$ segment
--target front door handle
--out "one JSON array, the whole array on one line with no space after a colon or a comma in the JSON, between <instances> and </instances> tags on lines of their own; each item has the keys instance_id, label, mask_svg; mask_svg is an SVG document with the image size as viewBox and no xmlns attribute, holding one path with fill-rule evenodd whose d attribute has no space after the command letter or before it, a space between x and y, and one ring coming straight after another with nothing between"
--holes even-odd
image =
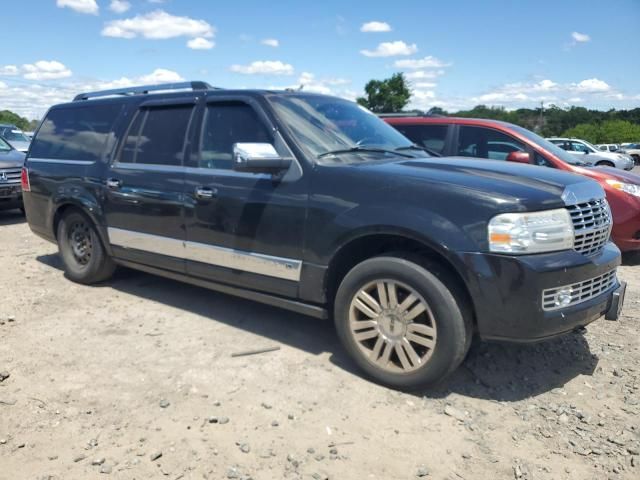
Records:
<instances>
[{"instance_id":1,"label":"front door handle","mask_svg":"<svg viewBox=\"0 0 640 480\"><path fill-rule=\"evenodd\" d=\"M114 178L110 178L106 180L106 184L107 188L114 190L120 188L122 184L121 180L119 180Z\"/></svg>"},{"instance_id":2,"label":"front door handle","mask_svg":"<svg viewBox=\"0 0 640 480\"><path fill-rule=\"evenodd\" d=\"M195 192L195 197L198 199L202 200L206 200L214 198L217 194L217 190L207 187L196 187Z\"/></svg>"}]
</instances>

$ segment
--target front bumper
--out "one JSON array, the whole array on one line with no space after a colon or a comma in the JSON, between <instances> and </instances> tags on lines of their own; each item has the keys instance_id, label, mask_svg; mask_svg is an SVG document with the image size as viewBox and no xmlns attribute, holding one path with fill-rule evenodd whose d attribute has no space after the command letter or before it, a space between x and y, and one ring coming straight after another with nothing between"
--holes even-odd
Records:
<instances>
[{"instance_id":1,"label":"front bumper","mask_svg":"<svg viewBox=\"0 0 640 480\"><path fill-rule=\"evenodd\" d=\"M461 253L461 259L469 269L467 281L474 305L479 336L484 339L529 342L542 340L564 334L589 323L611 312L615 292L621 285L618 280L608 289L586 301L556 310L543 310L542 295L543 290L574 284L603 275L617 268L620 263L620 252L614 244L608 243L601 254L593 258L589 258L572 250L546 254L516 256L476 253Z\"/></svg>"},{"instance_id":2,"label":"front bumper","mask_svg":"<svg viewBox=\"0 0 640 480\"><path fill-rule=\"evenodd\" d=\"M0 210L13 209L18 208L22 208L23 205L22 194L20 186L8 185L0 184Z\"/></svg>"}]
</instances>

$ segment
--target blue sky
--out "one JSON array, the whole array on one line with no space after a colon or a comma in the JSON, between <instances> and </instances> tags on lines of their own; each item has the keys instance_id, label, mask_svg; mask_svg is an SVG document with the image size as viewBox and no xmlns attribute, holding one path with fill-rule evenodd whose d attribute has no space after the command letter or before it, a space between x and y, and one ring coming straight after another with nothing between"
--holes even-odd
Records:
<instances>
[{"instance_id":1,"label":"blue sky","mask_svg":"<svg viewBox=\"0 0 640 480\"><path fill-rule=\"evenodd\" d=\"M614 0L607 2L580 0L545 1L467 0L454 1L406 0L400 3L376 1L249 1L217 2L205 0L27 0L3 2L3 54L0 63L0 109L8 108L30 118L38 118L50 104L68 100L80 90L186 79L201 79L222 87L284 87L304 85L304 89L356 98L370 78L385 78L400 70L410 78L414 92L412 106L426 109L437 105L453 111L481 103L514 108L553 103L562 106L574 104L603 109L640 107L640 0Z\"/></svg>"}]
</instances>

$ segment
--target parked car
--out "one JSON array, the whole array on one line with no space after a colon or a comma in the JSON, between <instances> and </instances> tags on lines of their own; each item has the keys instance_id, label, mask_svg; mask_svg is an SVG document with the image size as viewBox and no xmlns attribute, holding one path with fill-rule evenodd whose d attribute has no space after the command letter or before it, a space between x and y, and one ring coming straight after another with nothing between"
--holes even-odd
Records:
<instances>
[{"instance_id":1,"label":"parked car","mask_svg":"<svg viewBox=\"0 0 640 480\"><path fill-rule=\"evenodd\" d=\"M9 143L13 147L17 150L23 152L27 152L31 141L21 130L14 125L8 124L0 124L0 137Z\"/></svg>"},{"instance_id":2,"label":"parked car","mask_svg":"<svg viewBox=\"0 0 640 480\"><path fill-rule=\"evenodd\" d=\"M584 140L569 138L559 138L555 137L546 139L557 145L564 150L580 158L583 162L597 166L606 166L613 167L625 170L631 170L634 166L634 160L629 156L621 153L607 152L598 150L595 146Z\"/></svg>"},{"instance_id":3,"label":"parked car","mask_svg":"<svg viewBox=\"0 0 640 480\"><path fill-rule=\"evenodd\" d=\"M630 144L625 144L625 145L622 150L625 154L629 155L633 158L636 165L640 165L640 143L628 143Z\"/></svg>"},{"instance_id":4,"label":"parked car","mask_svg":"<svg viewBox=\"0 0 640 480\"><path fill-rule=\"evenodd\" d=\"M0 210L17 209L23 209L21 186L21 172L24 162L25 154L16 150L4 140L0 139Z\"/></svg>"},{"instance_id":5,"label":"parked car","mask_svg":"<svg viewBox=\"0 0 640 480\"><path fill-rule=\"evenodd\" d=\"M385 118L385 120L418 145L430 148L440 154L452 156L461 155L492 159L517 161L544 166L588 176L599 182L604 189L611 208L614 222L612 234L613 240L622 251L640 251L640 176L614 168L602 167L591 168L579 161L583 156L574 156L534 133L521 127L509 123L492 120L444 117L394 116ZM529 170L529 175L536 176L537 172Z\"/></svg>"},{"instance_id":6,"label":"parked car","mask_svg":"<svg viewBox=\"0 0 640 480\"><path fill-rule=\"evenodd\" d=\"M79 94L73 102L51 108L37 131L24 168L23 183L28 223L35 233L57 244L67 277L87 285L108 279L119 264L322 318L333 317L341 341L356 363L376 381L401 388L433 384L454 370L464 359L474 332L486 339L535 341L567 333L602 316L618 319L626 286L615 276L621 253L608 239L612 223L602 187L590 179L558 170L501 162L433 158L357 103L328 96L295 91L225 90L197 82Z\"/></svg>"},{"instance_id":7,"label":"parked car","mask_svg":"<svg viewBox=\"0 0 640 480\"><path fill-rule=\"evenodd\" d=\"M608 152L616 152L620 150L620 146L617 144L598 144L594 146L596 146L598 150Z\"/></svg>"}]
</instances>

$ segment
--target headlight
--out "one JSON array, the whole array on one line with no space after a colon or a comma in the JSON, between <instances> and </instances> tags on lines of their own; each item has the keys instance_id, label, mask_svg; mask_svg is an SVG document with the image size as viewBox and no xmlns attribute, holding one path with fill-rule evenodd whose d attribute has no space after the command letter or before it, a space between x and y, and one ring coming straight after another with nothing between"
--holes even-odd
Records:
<instances>
[{"instance_id":1,"label":"headlight","mask_svg":"<svg viewBox=\"0 0 640 480\"><path fill-rule=\"evenodd\" d=\"M640 186L638 185L623 182L611 179L607 179L606 183L616 189L627 193L640 198Z\"/></svg>"},{"instance_id":2,"label":"headlight","mask_svg":"<svg viewBox=\"0 0 640 480\"><path fill-rule=\"evenodd\" d=\"M490 220L488 228L488 235L490 251L499 253L526 254L564 250L573 248L574 242L574 229L570 214L565 208L539 212L499 214Z\"/></svg>"}]
</instances>

